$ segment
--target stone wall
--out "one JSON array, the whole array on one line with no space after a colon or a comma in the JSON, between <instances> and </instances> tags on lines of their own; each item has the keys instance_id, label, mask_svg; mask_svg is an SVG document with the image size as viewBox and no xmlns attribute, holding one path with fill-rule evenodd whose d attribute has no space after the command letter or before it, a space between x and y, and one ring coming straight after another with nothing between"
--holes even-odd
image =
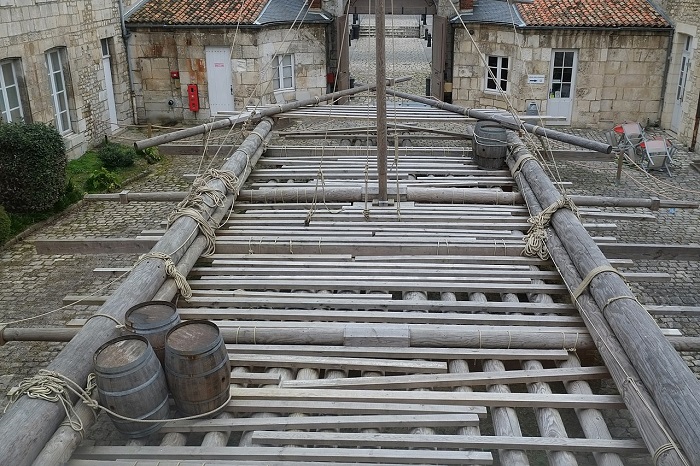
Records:
<instances>
[{"instance_id":1,"label":"stone wall","mask_svg":"<svg viewBox=\"0 0 700 466\"><path fill-rule=\"evenodd\" d=\"M550 89L550 72L552 51L556 49L572 49L578 51L578 62L571 122L572 126L605 129L625 120L653 123L659 120L664 77L664 67L669 39L669 31L615 31L593 30L519 30L515 33L511 27L490 25L470 25L476 43L483 54L509 57L510 65L507 95L516 111L524 112L529 102L536 102L541 114L547 114L547 100ZM455 47L453 75L453 99L455 103L469 107L485 107L506 108L506 99L494 92L485 91L486 69L474 45L461 27L455 30ZM544 83L528 84L528 75L544 75Z\"/></svg>"},{"instance_id":2,"label":"stone wall","mask_svg":"<svg viewBox=\"0 0 700 466\"><path fill-rule=\"evenodd\" d=\"M138 118L143 122L163 123L208 121L211 116L211 98L207 83L205 46L222 46L231 48L231 68L235 110L239 111L250 105L274 103L283 99L287 101L324 94L326 89L326 25L306 25L289 33L289 27L250 28L190 29L173 29L131 27L130 52L134 75L134 88ZM272 86L272 62L274 54L294 54L295 66L295 90L275 96ZM189 110L187 95L187 84L198 84L200 110L196 113ZM179 72L179 79L171 78L171 71Z\"/></svg>"},{"instance_id":3,"label":"stone wall","mask_svg":"<svg viewBox=\"0 0 700 466\"><path fill-rule=\"evenodd\" d=\"M56 47L65 47L66 57L66 86L69 91L70 123L72 131L64 136L69 157L73 158L81 155L90 147L102 141L105 135L111 134L102 60L101 39L109 39L111 54L111 70L118 123L125 124L132 122L125 49L121 38L119 14L117 2L105 0L0 0L0 61L12 58L21 62L21 84L26 101L22 103L26 121L54 123L54 109L51 96L45 52Z\"/></svg>"}]
</instances>

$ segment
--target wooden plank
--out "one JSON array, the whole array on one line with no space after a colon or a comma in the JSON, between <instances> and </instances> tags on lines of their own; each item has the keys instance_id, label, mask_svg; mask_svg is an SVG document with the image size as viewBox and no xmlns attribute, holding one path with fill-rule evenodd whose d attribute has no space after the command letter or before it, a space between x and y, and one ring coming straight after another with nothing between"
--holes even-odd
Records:
<instances>
[{"instance_id":1,"label":"wooden plank","mask_svg":"<svg viewBox=\"0 0 700 466\"><path fill-rule=\"evenodd\" d=\"M548 451L592 452L629 454L647 452L645 445L637 440L612 440L576 438L530 437L475 436L455 435L425 435L382 433L312 432L299 432L257 431L253 433L253 441L259 445L308 445L350 447L355 446L379 448L409 448L514 449Z\"/></svg>"},{"instance_id":2,"label":"wooden plank","mask_svg":"<svg viewBox=\"0 0 700 466\"><path fill-rule=\"evenodd\" d=\"M579 380L594 380L610 377L606 367L586 367L573 369L546 369L539 371L530 371L518 370L499 372L477 372L449 374L417 375L374 377L361 377L337 379L297 380L282 381L279 388L323 388L380 389L427 388L438 388L464 386L477 386L497 384L515 384L539 382L551 382Z\"/></svg>"},{"instance_id":3,"label":"wooden plank","mask_svg":"<svg viewBox=\"0 0 700 466\"><path fill-rule=\"evenodd\" d=\"M442 291L465 292L500 293L530 293L567 294L568 290L564 285L556 284L506 283L499 284L476 282L447 281L435 283L421 282L404 282L361 280L348 281L342 280L310 280L283 278L278 280L259 278L247 280L232 278L228 280L190 280L189 283L192 289L236 289L240 288L251 289L280 289L332 290L336 289L378 291L397 291L401 290L410 291L417 290L437 292Z\"/></svg>"},{"instance_id":4,"label":"wooden plank","mask_svg":"<svg viewBox=\"0 0 700 466\"><path fill-rule=\"evenodd\" d=\"M404 450L380 449L354 449L287 447L202 447L190 446L170 447L166 449L159 447L142 446L138 447L82 447L77 449L73 457L77 459L87 459L102 460L115 458L132 459L182 460L197 459L232 461L251 459L262 460L280 460L304 462L309 461L354 461L360 463L375 463L398 462L405 464L448 464L453 465L488 464L492 463L492 454L487 452L419 450L411 450L410 455Z\"/></svg>"},{"instance_id":5,"label":"wooden plank","mask_svg":"<svg viewBox=\"0 0 700 466\"><path fill-rule=\"evenodd\" d=\"M400 402L413 403L418 402L457 405L473 404L480 406L539 407L568 408L618 409L625 407L620 396L614 395L588 395L513 393L504 394L498 393L466 392L402 391L360 390L342 390L266 388L262 389L250 388L231 388L232 401L229 406L236 406L239 400L279 400L320 401L357 401L370 399L374 402Z\"/></svg>"},{"instance_id":6,"label":"wooden plank","mask_svg":"<svg viewBox=\"0 0 700 466\"><path fill-rule=\"evenodd\" d=\"M299 345L264 345L230 344L225 346L232 355L243 354L272 354L277 353L301 355L315 355L357 357L384 357L412 359L416 358L445 360L454 359L467 359L481 360L485 359L514 360L521 360L534 359L546 361L551 360L568 360L569 353L562 349L549 350L537 349L488 349L466 348L427 348L357 347L335 346Z\"/></svg>"},{"instance_id":7,"label":"wooden plank","mask_svg":"<svg viewBox=\"0 0 700 466\"><path fill-rule=\"evenodd\" d=\"M259 367L290 367L294 368L307 367L312 367L321 369L364 370L372 369L391 372L406 372L435 374L448 372L446 362L424 361L392 360L376 358L353 358L309 356L274 354L265 355L257 354L235 354L231 356L236 365Z\"/></svg>"},{"instance_id":8,"label":"wooden plank","mask_svg":"<svg viewBox=\"0 0 700 466\"><path fill-rule=\"evenodd\" d=\"M168 421L161 427L160 432L211 432L218 431L225 432L262 430L321 429L327 428L340 429L357 429L369 426L379 428L415 426L449 427L471 425L478 425L479 417L476 413L468 414L427 414L405 415L367 415L343 416L272 417L217 419L174 421Z\"/></svg>"},{"instance_id":9,"label":"wooden plank","mask_svg":"<svg viewBox=\"0 0 700 466\"><path fill-rule=\"evenodd\" d=\"M397 415L420 414L439 414L443 415L460 414L476 414L481 418L486 418L486 408L482 406L454 405L427 403L403 403L381 402L375 403L368 399L363 401L308 401L265 399L259 400L237 399L235 404L230 404L224 408L227 412L238 413L257 413L261 412L283 414L297 413L333 415Z\"/></svg>"},{"instance_id":10,"label":"wooden plank","mask_svg":"<svg viewBox=\"0 0 700 466\"><path fill-rule=\"evenodd\" d=\"M636 260L671 260L694 261L700 260L700 244L689 244L685 245L669 244L618 243L617 243L615 244L602 244L598 246L606 257L625 258Z\"/></svg>"},{"instance_id":11,"label":"wooden plank","mask_svg":"<svg viewBox=\"0 0 700 466\"><path fill-rule=\"evenodd\" d=\"M40 237L33 240L29 240L35 247L38 254L125 254L144 253L152 249L159 240L156 238L135 239L129 238L85 238L81 239L49 238L44 238Z\"/></svg>"}]
</instances>

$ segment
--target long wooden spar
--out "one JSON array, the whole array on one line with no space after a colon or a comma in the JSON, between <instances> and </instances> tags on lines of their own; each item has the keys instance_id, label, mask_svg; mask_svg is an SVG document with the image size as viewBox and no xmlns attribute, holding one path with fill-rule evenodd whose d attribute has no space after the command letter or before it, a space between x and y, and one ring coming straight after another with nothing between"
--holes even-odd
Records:
<instances>
[{"instance_id":1,"label":"long wooden spar","mask_svg":"<svg viewBox=\"0 0 700 466\"><path fill-rule=\"evenodd\" d=\"M482 120L487 120L497 122L507 129L516 130L524 129L532 134L567 143L599 152L609 154L612 150L612 145L557 131L528 123L518 123L509 118L504 116L463 107L441 101L403 92L387 89L387 94L421 103L448 111L454 113L464 115Z\"/></svg>"},{"instance_id":2,"label":"long wooden spar","mask_svg":"<svg viewBox=\"0 0 700 466\"><path fill-rule=\"evenodd\" d=\"M14 403L0 420L0 454L3 464L18 466L31 464L66 416L61 404L23 396ZM103 343L119 335L113 320L106 318L93 318L87 322L83 328L64 348L48 366L48 370L60 373L83 386L92 368L92 355ZM122 283L100 308L98 314L106 314L122 322L126 311L137 303L151 300L166 281L165 264L161 259L149 258L137 263ZM235 173L240 180L245 180L262 153L273 125L272 119L266 118L257 125L253 134L249 135L220 169ZM178 263L198 236L198 223L190 215L176 219L151 251L168 254L174 263ZM204 218L212 218L214 222L220 222L234 201L235 193L228 193L222 180L214 177L207 186L227 195L222 210L211 201L212 208L204 207L201 213ZM202 245L196 256L205 251Z\"/></svg>"},{"instance_id":3,"label":"long wooden spar","mask_svg":"<svg viewBox=\"0 0 700 466\"><path fill-rule=\"evenodd\" d=\"M595 339L601 355L608 357L615 363L628 358L643 384L651 395L654 401L691 464L696 465L700 463L700 383L683 360L664 337L656 322L651 318L624 281L611 267L609 262L572 211L566 208L560 208L552 215L550 224L556 236L554 243L561 244L558 254L563 255L562 260L555 257L555 263L569 272L573 270L589 284L584 289L590 296L602 315L601 322L609 326L612 333L605 334ZM524 178L538 205L533 213L556 203L562 196L534 158L527 159L529 152L516 135L509 131L508 142L512 152L508 162L513 171L519 159L525 157L517 173L516 179ZM625 373L615 380L621 392L635 390L634 376ZM609 350L613 342L624 350L624 358L616 358L616 353ZM598 335L601 328L590 328L590 321L585 321L592 335ZM673 450L668 450L663 456L677 455ZM679 460L660 464L682 464ZM581 285L568 282L570 289ZM548 246L553 237L550 233L547 242Z\"/></svg>"},{"instance_id":4,"label":"long wooden spar","mask_svg":"<svg viewBox=\"0 0 700 466\"><path fill-rule=\"evenodd\" d=\"M269 117L305 106L314 106L322 102L328 101L370 90L376 89L377 85L365 85L349 89L289 103L262 108L251 112L246 112L220 120L176 131L135 142L134 146L136 150L142 150L146 148L174 141L220 129L236 126L248 122L257 123L265 117ZM412 77L400 77L393 79L386 80L386 84L391 85L402 82L409 81Z\"/></svg>"}]
</instances>

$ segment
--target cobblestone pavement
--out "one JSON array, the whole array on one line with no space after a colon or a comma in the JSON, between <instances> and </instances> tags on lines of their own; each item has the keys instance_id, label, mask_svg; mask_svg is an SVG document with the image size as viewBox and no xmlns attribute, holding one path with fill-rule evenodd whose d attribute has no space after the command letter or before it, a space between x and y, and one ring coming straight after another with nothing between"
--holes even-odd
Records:
<instances>
[{"instance_id":1,"label":"cobblestone pavement","mask_svg":"<svg viewBox=\"0 0 700 466\"><path fill-rule=\"evenodd\" d=\"M0 249L0 320L6 323L35 316L60 308L64 296L71 294L107 294L117 286L109 277L92 274L95 267L132 265L136 255L38 255L31 241L39 237L133 237L144 229L158 228L174 204L156 202L121 204L114 202L84 202L21 240ZM614 162L558 162L549 164L559 179L573 183L567 188L570 193L628 197L656 197L697 202L700 198L700 174L689 166L694 156L681 148L673 160L671 177L656 172L652 177L626 164L619 184L615 179L616 168ZM656 220L616 220L617 228L607 234L614 235L622 242L690 244L699 242L700 222L698 209L663 209L655 213ZM631 271L647 272L662 271L671 274L671 281L662 283L631 283L642 303L700 305L700 269L697 262L672 260L654 261L636 261ZM0 347L0 403L6 404L9 389L44 366L63 348L61 343L33 342L11 342ZM170 156L147 176L128 185L133 192L185 190L189 185L183 178L182 174L197 172L201 164L220 167L221 159L200 161L198 156ZM88 316L97 309L93 306L74 305L39 319L16 324L21 327L26 326L49 327L64 324L74 318ZM700 336L700 318L689 316L663 316L658 319L660 326L680 329L685 335ZM361 54L363 42L353 41L353 72L357 78L371 76L364 64L374 60L368 52ZM395 45L410 49L414 57L426 53L423 40L411 41L401 39ZM414 71L419 79L425 73L423 60L414 60L413 66L408 59L396 75ZM685 352L681 355L696 374L700 374L700 363L697 353ZM629 435L633 428L627 418L616 421L614 435ZM603 133L591 130L570 130L576 134L603 141ZM644 209L609 209L604 211L648 214ZM444 124L447 129L464 131L464 123ZM128 138L139 138L139 134L125 133L121 140L129 142ZM407 92L421 94L423 89L411 88ZM567 148L564 144L552 143L557 148ZM308 127L316 124L306 122L299 126Z\"/></svg>"}]
</instances>

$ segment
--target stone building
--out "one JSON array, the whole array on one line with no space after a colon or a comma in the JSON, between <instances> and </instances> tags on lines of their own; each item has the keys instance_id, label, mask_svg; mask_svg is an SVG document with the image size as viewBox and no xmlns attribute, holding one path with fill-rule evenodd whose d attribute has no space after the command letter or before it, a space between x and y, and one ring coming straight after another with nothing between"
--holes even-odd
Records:
<instances>
[{"instance_id":1,"label":"stone building","mask_svg":"<svg viewBox=\"0 0 700 466\"><path fill-rule=\"evenodd\" d=\"M120 14L122 3L111 0L0 0L0 121L44 122L54 125L64 137L69 157L76 157L117 130L121 124L131 123L131 111L127 59L121 31Z\"/></svg>"},{"instance_id":2,"label":"stone building","mask_svg":"<svg viewBox=\"0 0 700 466\"><path fill-rule=\"evenodd\" d=\"M608 128L623 121L638 121L645 125L666 122L666 110L669 105L666 87L667 61L674 30L667 18L647 0L621 0L614 2L603 0L535 0L531 3L510 4L493 0L477 0L471 10L453 19L454 47L452 70L452 98L455 103L470 107L506 107L508 100L519 113L534 104L544 114L561 118L549 123L594 128Z\"/></svg>"},{"instance_id":3,"label":"stone building","mask_svg":"<svg viewBox=\"0 0 700 466\"><path fill-rule=\"evenodd\" d=\"M139 120L154 122L191 122L207 120L214 115L243 110L248 105L279 103L326 93L328 82L334 80L328 74L329 54L332 49L331 18L312 2L311 8L302 0L246 0L235 2L224 0L147 0L126 15L136 106Z\"/></svg>"},{"instance_id":4,"label":"stone building","mask_svg":"<svg viewBox=\"0 0 700 466\"><path fill-rule=\"evenodd\" d=\"M663 112L661 122L663 127L675 132L678 138L692 150L698 150L700 146L698 142L698 125L700 121L700 82L697 71L697 64L700 59L700 52L698 48L698 34L700 27L700 3L696 0L661 0L660 4L670 18L675 28L668 72L666 90L664 95Z\"/></svg>"}]
</instances>

